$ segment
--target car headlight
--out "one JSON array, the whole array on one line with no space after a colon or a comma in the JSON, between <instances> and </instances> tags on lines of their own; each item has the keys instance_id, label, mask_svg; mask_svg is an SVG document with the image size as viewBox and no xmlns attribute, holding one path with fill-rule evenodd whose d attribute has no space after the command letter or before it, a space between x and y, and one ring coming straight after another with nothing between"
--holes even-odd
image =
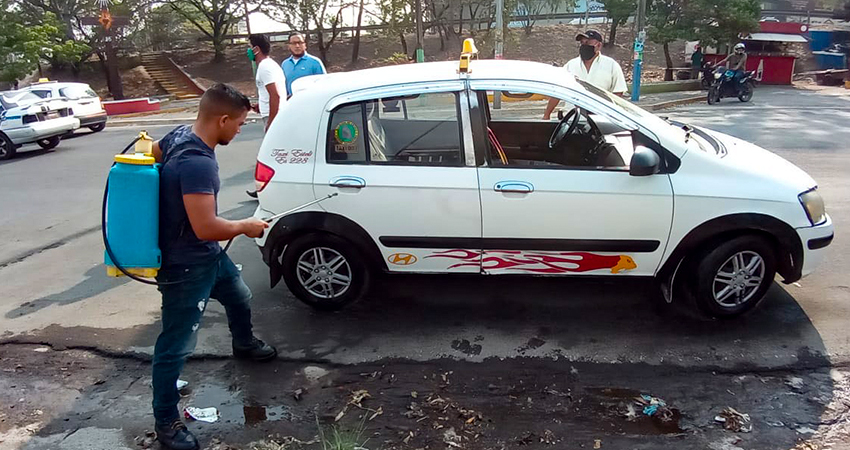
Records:
<instances>
[{"instance_id":1,"label":"car headlight","mask_svg":"<svg viewBox=\"0 0 850 450\"><path fill-rule=\"evenodd\" d=\"M812 225L817 225L826 221L825 205L822 198L815 188L799 195L799 199L805 210Z\"/></svg>"},{"instance_id":2,"label":"car headlight","mask_svg":"<svg viewBox=\"0 0 850 450\"><path fill-rule=\"evenodd\" d=\"M719 73L714 73L714 78L717 79L721 78L722 74L718 72Z\"/></svg>"}]
</instances>

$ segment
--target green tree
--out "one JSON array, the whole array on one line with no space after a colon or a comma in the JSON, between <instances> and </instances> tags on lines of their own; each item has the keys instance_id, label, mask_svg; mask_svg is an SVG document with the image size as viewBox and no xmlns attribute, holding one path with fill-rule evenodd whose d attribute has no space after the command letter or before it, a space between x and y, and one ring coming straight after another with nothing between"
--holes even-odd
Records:
<instances>
[{"instance_id":1,"label":"green tree","mask_svg":"<svg viewBox=\"0 0 850 450\"><path fill-rule=\"evenodd\" d=\"M169 5L173 11L181 16L212 41L214 52L213 62L223 62L227 37L236 26L246 15L244 3L240 1L228 0L166 0L165 3ZM257 6L249 9L248 13L257 11L261 8Z\"/></svg>"},{"instance_id":2,"label":"green tree","mask_svg":"<svg viewBox=\"0 0 850 450\"><path fill-rule=\"evenodd\" d=\"M611 21L608 39L606 41L605 46L613 46L616 41L616 34L619 26L624 25L630 16L636 13L637 3L635 0L602 0L609 19Z\"/></svg>"},{"instance_id":3,"label":"green tree","mask_svg":"<svg viewBox=\"0 0 850 450\"><path fill-rule=\"evenodd\" d=\"M315 30L316 40L316 46L319 51L321 59L327 64L330 49L340 35L342 24L343 14L348 8L356 7L358 0L344 0L340 2L329 0L269 0L264 3L267 15L286 24L293 30L301 30L305 33L311 29Z\"/></svg>"},{"instance_id":4,"label":"green tree","mask_svg":"<svg viewBox=\"0 0 850 450\"><path fill-rule=\"evenodd\" d=\"M530 35L537 20L533 17L548 12L552 13L563 0L516 0L517 17L522 25L526 36Z\"/></svg>"},{"instance_id":5,"label":"green tree","mask_svg":"<svg viewBox=\"0 0 850 450\"><path fill-rule=\"evenodd\" d=\"M688 38L694 34L695 19L700 15L700 11L696 11L696 6L701 5L701 1L681 0L655 0L648 6L647 17L647 28L648 39L662 45L666 62L665 81L673 81L673 75L672 69L673 64L669 49L669 44L674 41Z\"/></svg>"},{"instance_id":6,"label":"green tree","mask_svg":"<svg viewBox=\"0 0 850 450\"><path fill-rule=\"evenodd\" d=\"M739 35L757 31L759 27L758 23L761 11L760 0L699 0L698 10L702 12L704 16L695 20L694 34L689 38L699 40L705 44L715 46L736 43L739 39Z\"/></svg>"},{"instance_id":7,"label":"green tree","mask_svg":"<svg viewBox=\"0 0 850 450\"><path fill-rule=\"evenodd\" d=\"M0 23L6 24L0 30L0 61L5 61L0 70L0 78L4 81L11 82L24 78L39 67L39 62L50 60L65 63L76 63L80 61L81 55L91 50L87 45L67 39L55 15L47 13L39 23L32 23L19 11L11 8L4 1L0 6Z\"/></svg>"},{"instance_id":8,"label":"green tree","mask_svg":"<svg viewBox=\"0 0 850 450\"><path fill-rule=\"evenodd\" d=\"M402 53L409 54L408 44L405 35L415 31L415 20L413 16L413 6L410 0L377 0L377 14L375 14L376 23L384 25L384 28L375 32L379 36L385 36L388 38L397 38L401 46Z\"/></svg>"}]
</instances>

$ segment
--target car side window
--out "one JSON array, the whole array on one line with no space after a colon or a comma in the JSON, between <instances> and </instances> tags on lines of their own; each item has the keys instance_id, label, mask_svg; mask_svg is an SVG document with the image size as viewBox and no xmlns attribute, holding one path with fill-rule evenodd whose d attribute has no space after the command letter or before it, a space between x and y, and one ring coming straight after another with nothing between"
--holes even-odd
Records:
<instances>
[{"instance_id":1,"label":"car side window","mask_svg":"<svg viewBox=\"0 0 850 450\"><path fill-rule=\"evenodd\" d=\"M328 134L328 163L384 164L391 165L456 166L463 165L458 95L448 92L375 99L343 105L332 111Z\"/></svg>"},{"instance_id":2,"label":"car side window","mask_svg":"<svg viewBox=\"0 0 850 450\"><path fill-rule=\"evenodd\" d=\"M52 92L48 90L33 90L32 93L44 99L45 98L52 98Z\"/></svg>"},{"instance_id":3,"label":"car side window","mask_svg":"<svg viewBox=\"0 0 850 450\"><path fill-rule=\"evenodd\" d=\"M500 109L495 108L493 91L477 91L478 104L487 104L487 150L488 164L493 167L600 170L616 170L627 171L634 148L631 132L607 120L602 116L577 107L561 100L558 113L552 112L552 120L544 120L544 113L550 101L548 96L530 92L502 92ZM575 115L579 116L571 128L568 123L563 124L560 136L554 136L563 116L571 124ZM550 149L550 143L554 139L554 144Z\"/></svg>"}]
</instances>

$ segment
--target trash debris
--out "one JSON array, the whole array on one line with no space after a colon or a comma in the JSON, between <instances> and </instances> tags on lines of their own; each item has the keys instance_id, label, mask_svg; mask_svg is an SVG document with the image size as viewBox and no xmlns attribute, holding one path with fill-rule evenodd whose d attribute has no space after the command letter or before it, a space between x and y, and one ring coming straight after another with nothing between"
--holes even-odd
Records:
<instances>
[{"instance_id":1,"label":"trash debris","mask_svg":"<svg viewBox=\"0 0 850 450\"><path fill-rule=\"evenodd\" d=\"M304 391L301 387L293 392L293 396L296 401L300 401L304 392Z\"/></svg>"},{"instance_id":2,"label":"trash debris","mask_svg":"<svg viewBox=\"0 0 850 450\"><path fill-rule=\"evenodd\" d=\"M371 421L377 417L383 414L383 410L382 407L379 407L372 415L368 420Z\"/></svg>"},{"instance_id":3,"label":"trash debris","mask_svg":"<svg viewBox=\"0 0 850 450\"><path fill-rule=\"evenodd\" d=\"M407 436L403 439L403 443L407 444L414 436L414 432L410 431Z\"/></svg>"},{"instance_id":4,"label":"trash debris","mask_svg":"<svg viewBox=\"0 0 850 450\"><path fill-rule=\"evenodd\" d=\"M796 429L796 432L800 434L813 434L817 431L816 430L809 427L801 427Z\"/></svg>"},{"instance_id":5,"label":"trash debris","mask_svg":"<svg viewBox=\"0 0 850 450\"><path fill-rule=\"evenodd\" d=\"M544 444L551 445L555 445L558 441L558 440L555 435L551 430L545 429L543 434L544 435L540 437L540 442Z\"/></svg>"},{"instance_id":6,"label":"trash debris","mask_svg":"<svg viewBox=\"0 0 850 450\"><path fill-rule=\"evenodd\" d=\"M418 403L412 401L408 407L408 410L403 413L404 416L411 419L418 419L422 418L427 417L426 413L422 410Z\"/></svg>"},{"instance_id":7,"label":"trash debris","mask_svg":"<svg viewBox=\"0 0 850 450\"><path fill-rule=\"evenodd\" d=\"M458 435L453 427L446 430L443 435L443 439L444 443L451 447L461 448L462 436Z\"/></svg>"},{"instance_id":8,"label":"trash debris","mask_svg":"<svg viewBox=\"0 0 850 450\"><path fill-rule=\"evenodd\" d=\"M202 408L190 407L186 407L184 410L184 415L186 419L192 418L192 419L209 423L213 423L217 421L219 417L219 413L215 407Z\"/></svg>"},{"instance_id":9,"label":"trash debris","mask_svg":"<svg viewBox=\"0 0 850 450\"><path fill-rule=\"evenodd\" d=\"M637 412L633 403L630 403L626 405L626 411L624 414L627 420L632 421L636 420L637 418Z\"/></svg>"},{"instance_id":10,"label":"trash debris","mask_svg":"<svg viewBox=\"0 0 850 450\"><path fill-rule=\"evenodd\" d=\"M178 379L176 383L176 388L177 386L178 391L183 389L187 387L189 384L189 382L184 380Z\"/></svg>"},{"instance_id":11,"label":"trash debris","mask_svg":"<svg viewBox=\"0 0 850 450\"><path fill-rule=\"evenodd\" d=\"M637 406L643 406L642 413L647 416L655 416L665 422L673 419L673 411L669 408L664 400L659 398L644 394L642 394L634 399Z\"/></svg>"},{"instance_id":12,"label":"trash debris","mask_svg":"<svg viewBox=\"0 0 850 450\"><path fill-rule=\"evenodd\" d=\"M599 439L595 439L597 440L594 440L594 444L593 448L596 450L601 449L601 442L603 442Z\"/></svg>"},{"instance_id":13,"label":"trash debris","mask_svg":"<svg viewBox=\"0 0 850 450\"><path fill-rule=\"evenodd\" d=\"M783 422L779 421L766 421L766 422L769 426L776 427L785 427L785 425Z\"/></svg>"},{"instance_id":14,"label":"trash debris","mask_svg":"<svg viewBox=\"0 0 850 450\"><path fill-rule=\"evenodd\" d=\"M418 398L418 394L417 391L411 391L411 394L410 392L411 397L415 399Z\"/></svg>"},{"instance_id":15,"label":"trash debris","mask_svg":"<svg viewBox=\"0 0 850 450\"><path fill-rule=\"evenodd\" d=\"M737 432L743 432L747 433L752 431L752 423L749 415L741 413L731 407L728 407L715 417L715 421L723 424L725 429Z\"/></svg>"},{"instance_id":16,"label":"trash debris","mask_svg":"<svg viewBox=\"0 0 850 450\"><path fill-rule=\"evenodd\" d=\"M35 352L43 353L49 351L49 347L39 347L32 350Z\"/></svg>"},{"instance_id":17,"label":"trash debris","mask_svg":"<svg viewBox=\"0 0 850 450\"><path fill-rule=\"evenodd\" d=\"M135 445L140 447L143 449L148 449L152 447L154 442L156 439L156 433L146 430L145 431L143 436L135 436L134 441Z\"/></svg>"},{"instance_id":18,"label":"trash debris","mask_svg":"<svg viewBox=\"0 0 850 450\"><path fill-rule=\"evenodd\" d=\"M236 263L235 265L238 271L241 272L242 272L243 268L243 265L239 263Z\"/></svg>"},{"instance_id":19,"label":"trash debris","mask_svg":"<svg viewBox=\"0 0 850 450\"><path fill-rule=\"evenodd\" d=\"M367 390L360 390L352 392L352 396L348 404L353 405L358 407L362 407L361 402L366 399L372 397Z\"/></svg>"}]
</instances>

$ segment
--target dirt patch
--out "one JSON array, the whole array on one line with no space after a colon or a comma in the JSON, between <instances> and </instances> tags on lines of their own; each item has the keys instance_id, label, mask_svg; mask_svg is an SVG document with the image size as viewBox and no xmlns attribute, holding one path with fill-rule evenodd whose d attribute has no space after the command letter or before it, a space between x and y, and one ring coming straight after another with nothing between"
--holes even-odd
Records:
<instances>
[{"instance_id":1,"label":"dirt patch","mask_svg":"<svg viewBox=\"0 0 850 450\"><path fill-rule=\"evenodd\" d=\"M788 448L805 444L816 448L847 441L850 425L847 372L834 370L760 374L728 374L626 364L593 364L537 359L518 359L477 363L444 360L421 363L394 361L348 366L324 366L278 361L266 365L244 364L230 360L190 361L180 378L190 381L180 405L217 408L221 417L215 424L188 423L208 449L293 448L317 448L319 431L359 434L366 448L403 449L434 448L490 449L513 448L714 448L730 442L741 448ZM106 358L80 350L56 351L41 346L9 345L0 348L0 439L12 430L25 430L33 436L52 436L87 427L123 429L129 448L136 437L144 440L151 427L149 364L131 359ZM714 417L729 405L752 416L754 425L751 433L733 433L716 423ZM668 412L643 408L661 402Z\"/></svg>"},{"instance_id":2,"label":"dirt patch","mask_svg":"<svg viewBox=\"0 0 850 450\"><path fill-rule=\"evenodd\" d=\"M137 58L126 58L121 69L121 75L125 98L132 98L168 95L147 73L143 66L139 65ZM103 100L111 99L104 74L97 62L85 63L76 77L70 69L50 69L46 71L46 75L52 80L71 82L82 82L90 85Z\"/></svg>"}]
</instances>

